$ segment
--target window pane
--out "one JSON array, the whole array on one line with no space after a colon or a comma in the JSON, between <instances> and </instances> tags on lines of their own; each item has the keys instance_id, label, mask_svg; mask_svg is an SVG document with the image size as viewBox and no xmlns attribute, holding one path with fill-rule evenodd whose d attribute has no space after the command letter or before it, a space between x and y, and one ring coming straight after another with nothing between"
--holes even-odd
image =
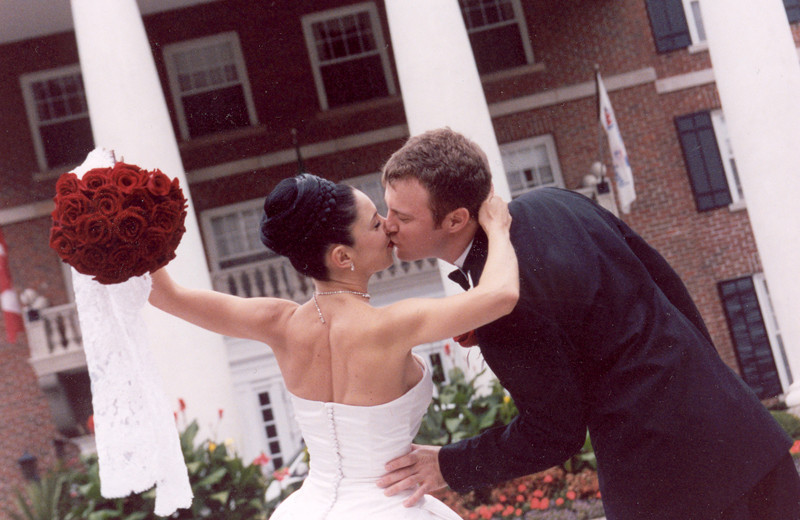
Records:
<instances>
[{"instance_id":1,"label":"window pane","mask_svg":"<svg viewBox=\"0 0 800 520\"><path fill-rule=\"evenodd\" d=\"M751 276L723 282L718 285L719 291L731 333L742 377L745 381L761 399L773 397L781 393L781 385L753 282Z\"/></svg>"}]
</instances>

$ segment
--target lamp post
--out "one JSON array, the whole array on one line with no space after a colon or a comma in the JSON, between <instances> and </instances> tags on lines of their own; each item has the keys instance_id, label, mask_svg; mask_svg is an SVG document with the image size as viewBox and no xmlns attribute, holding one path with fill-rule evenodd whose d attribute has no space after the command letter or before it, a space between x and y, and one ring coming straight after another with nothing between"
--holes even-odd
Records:
<instances>
[{"instance_id":1,"label":"lamp post","mask_svg":"<svg viewBox=\"0 0 800 520\"><path fill-rule=\"evenodd\" d=\"M39 481L39 478L37 466L37 458L26 450L22 456L17 461L22 471L24 478L29 481Z\"/></svg>"}]
</instances>

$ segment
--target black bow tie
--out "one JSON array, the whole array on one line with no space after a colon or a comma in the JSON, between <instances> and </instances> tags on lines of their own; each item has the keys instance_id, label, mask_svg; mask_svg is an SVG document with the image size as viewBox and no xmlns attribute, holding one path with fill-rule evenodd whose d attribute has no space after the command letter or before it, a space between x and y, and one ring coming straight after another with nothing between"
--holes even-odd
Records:
<instances>
[{"instance_id":1,"label":"black bow tie","mask_svg":"<svg viewBox=\"0 0 800 520\"><path fill-rule=\"evenodd\" d=\"M448 274L448 278L453 281L457 283L465 290L469 290L471 286L469 281L467 277L463 271L459 269L456 269Z\"/></svg>"}]
</instances>

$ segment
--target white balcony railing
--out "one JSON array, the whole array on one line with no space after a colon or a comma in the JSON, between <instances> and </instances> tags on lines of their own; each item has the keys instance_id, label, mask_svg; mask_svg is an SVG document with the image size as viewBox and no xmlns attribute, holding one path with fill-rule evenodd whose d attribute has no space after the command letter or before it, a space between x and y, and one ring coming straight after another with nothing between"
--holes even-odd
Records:
<instances>
[{"instance_id":1,"label":"white balcony railing","mask_svg":"<svg viewBox=\"0 0 800 520\"><path fill-rule=\"evenodd\" d=\"M34 369L39 376L55 373L85 366L80 327L75 303L39 309L25 312L25 323L31 355L30 361Z\"/></svg>"},{"instance_id":2,"label":"white balcony railing","mask_svg":"<svg viewBox=\"0 0 800 520\"><path fill-rule=\"evenodd\" d=\"M37 374L41 376L85 366L80 325L75 304L71 303L25 312L25 322L31 354L30 361ZM297 273L285 257L277 257L268 260L211 273L213 288L218 291L245 297L255 297L264 296L286 298L301 303L309 300L314 289L311 280ZM393 265L373 277L369 289L377 301L391 301L400 289L417 288L424 294L426 284L440 284L436 260L427 259L410 262L395 260Z\"/></svg>"}]
</instances>

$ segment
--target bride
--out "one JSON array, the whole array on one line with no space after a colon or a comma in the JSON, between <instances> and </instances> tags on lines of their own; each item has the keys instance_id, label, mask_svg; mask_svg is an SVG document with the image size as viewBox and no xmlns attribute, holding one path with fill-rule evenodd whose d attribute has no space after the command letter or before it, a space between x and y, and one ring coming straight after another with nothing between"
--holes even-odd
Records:
<instances>
[{"instance_id":1,"label":"bride","mask_svg":"<svg viewBox=\"0 0 800 520\"><path fill-rule=\"evenodd\" d=\"M262 242L270 249L288 258L297 271L313 279L315 288L312 299L302 305L279 298L241 298L220 293L181 287L162 269L153 274L153 286L149 301L156 307L199 326L224 335L261 341L272 349L288 391L310 455L310 471L301 488L281 504L272 519L342 519L365 518L398 519L437 518L459 520L459 516L430 495L409 509L401 503L410 493L387 497L376 484L387 461L408 452L432 395L431 371L411 350L416 345L445 339L479 327L511 312L519 296L517 260L509 240L510 217L505 202L491 195L483 204L477 217L489 237L489 256L479 284L470 291L440 299L411 298L380 308L370 306L367 285L371 275L392 265L393 245L384 232L383 220L368 197L360 191L308 174L282 180L266 199L260 229ZM456 211L446 217L441 225L451 229L463 225L465 213Z\"/></svg>"}]
</instances>

